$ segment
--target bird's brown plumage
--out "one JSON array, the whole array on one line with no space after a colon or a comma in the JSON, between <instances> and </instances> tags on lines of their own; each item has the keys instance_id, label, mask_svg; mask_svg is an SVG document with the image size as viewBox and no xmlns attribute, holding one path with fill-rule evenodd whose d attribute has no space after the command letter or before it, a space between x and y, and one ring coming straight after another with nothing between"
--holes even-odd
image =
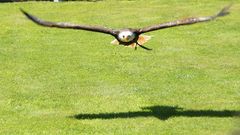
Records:
<instances>
[{"instance_id":1,"label":"bird's brown plumage","mask_svg":"<svg viewBox=\"0 0 240 135\"><path fill-rule=\"evenodd\" d=\"M121 44L127 46L131 45L135 43L136 45L148 50L151 50L147 48L142 46L141 43L138 43L139 36L143 33L145 33L157 30L168 28L185 25L196 24L194 23L204 22L208 21L213 20L218 17L227 15L229 13L228 10L231 6L232 5L230 5L225 7L217 14L212 16L200 17L195 17L178 20L165 23L158 24L149 26L147 27L136 29L128 28L130 29L113 29L100 26L78 25L80 24L63 23L59 22L58 23L54 22L46 21L40 19L32 15L21 9L20 9L22 12L26 17L34 22L39 25L47 27L52 27L68 29L87 30L87 31L98 32L106 34L109 34L115 37L119 42L119 44ZM134 34L135 38L131 41L127 42L123 42L120 40L119 39L118 34L122 32L127 30L130 31Z\"/></svg>"},{"instance_id":2,"label":"bird's brown plumage","mask_svg":"<svg viewBox=\"0 0 240 135\"><path fill-rule=\"evenodd\" d=\"M19 10L21 10L23 14L25 14L27 18L31 20L37 24L42 25L40 26L51 27L61 28L70 29L77 29L91 31L95 32L99 32L112 35L116 35L116 31L112 29L104 27L98 26L79 25L70 23L62 22L54 23L56 22L45 21L38 18L28 13L22 9Z\"/></svg>"},{"instance_id":3,"label":"bird's brown plumage","mask_svg":"<svg viewBox=\"0 0 240 135\"><path fill-rule=\"evenodd\" d=\"M194 17L178 20L165 23L154 25L139 29L138 31L141 33L144 33L156 30L167 28L178 26L185 25L195 24L196 23L209 21L213 20L218 17L224 16L230 13L228 11L231 6L232 5L229 5L225 7L217 14L212 16L198 17Z\"/></svg>"}]
</instances>

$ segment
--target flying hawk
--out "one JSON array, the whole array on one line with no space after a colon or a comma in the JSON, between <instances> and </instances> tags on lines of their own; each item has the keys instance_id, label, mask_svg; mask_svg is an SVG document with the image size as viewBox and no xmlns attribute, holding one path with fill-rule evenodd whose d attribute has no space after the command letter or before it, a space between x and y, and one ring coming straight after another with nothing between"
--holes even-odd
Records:
<instances>
[{"instance_id":1,"label":"flying hawk","mask_svg":"<svg viewBox=\"0 0 240 135\"><path fill-rule=\"evenodd\" d=\"M34 16L28 13L22 9L20 9L22 13L26 15L26 17L34 22L39 25L48 27L52 27L69 29L88 30L86 31L98 32L111 35L116 38L110 43L121 45L133 47L137 50L137 46L139 46L144 49L148 50L152 50L142 45L145 43L152 37L141 34L157 30L168 28L177 26L194 24L200 22L210 21L222 16L229 14L228 9L232 6L230 5L225 7L219 12L216 15L203 17L195 17L178 20L164 23L150 26L147 27L134 29L134 28L114 29L112 29L100 26L79 25L75 24L60 22L55 22L45 21Z\"/></svg>"}]
</instances>

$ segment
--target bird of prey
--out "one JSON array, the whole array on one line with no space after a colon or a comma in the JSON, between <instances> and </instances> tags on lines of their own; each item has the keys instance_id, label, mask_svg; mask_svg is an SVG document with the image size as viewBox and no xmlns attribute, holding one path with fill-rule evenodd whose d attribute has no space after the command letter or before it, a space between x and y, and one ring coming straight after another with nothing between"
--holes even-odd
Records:
<instances>
[{"instance_id":1,"label":"bird of prey","mask_svg":"<svg viewBox=\"0 0 240 135\"><path fill-rule=\"evenodd\" d=\"M67 29L88 30L86 31L98 32L111 35L116 38L111 43L125 46L129 46L135 48L136 50L138 45L139 46L144 49L148 50L152 50L142 45L145 43L152 37L144 35L142 34L145 33L157 30L174 27L177 26L194 24L196 23L210 21L222 16L229 14L228 9L232 6L230 5L225 7L221 10L216 15L201 17L195 17L187 18L169 22L163 23L142 28L134 28L114 29L108 28L100 26L96 26L82 25L68 23L62 22L52 22L43 20L36 17L28 13L22 9L20 9L21 11L26 17L34 22L39 25L49 27L53 27Z\"/></svg>"}]
</instances>

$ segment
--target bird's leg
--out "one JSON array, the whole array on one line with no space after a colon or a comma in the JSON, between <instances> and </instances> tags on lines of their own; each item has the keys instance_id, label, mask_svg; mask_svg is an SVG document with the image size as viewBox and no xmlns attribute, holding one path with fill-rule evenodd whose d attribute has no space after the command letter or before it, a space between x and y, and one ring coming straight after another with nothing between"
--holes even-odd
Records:
<instances>
[{"instance_id":1,"label":"bird's leg","mask_svg":"<svg viewBox=\"0 0 240 135\"><path fill-rule=\"evenodd\" d=\"M141 45L137 42L136 41L136 45L135 49L136 51L136 47L139 46L144 49L147 50L153 50L151 49Z\"/></svg>"},{"instance_id":2,"label":"bird's leg","mask_svg":"<svg viewBox=\"0 0 240 135\"><path fill-rule=\"evenodd\" d=\"M137 50L138 43L137 45L136 43L135 50Z\"/></svg>"}]
</instances>

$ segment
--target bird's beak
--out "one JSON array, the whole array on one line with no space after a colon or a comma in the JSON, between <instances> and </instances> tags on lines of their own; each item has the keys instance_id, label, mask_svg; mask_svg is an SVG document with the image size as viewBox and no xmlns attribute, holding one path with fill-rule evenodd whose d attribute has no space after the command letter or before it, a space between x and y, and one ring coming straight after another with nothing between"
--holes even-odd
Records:
<instances>
[{"instance_id":1,"label":"bird's beak","mask_svg":"<svg viewBox=\"0 0 240 135\"><path fill-rule=\"evenodd\" d=\"M126 36L125 40L128 41L130 40L131 36Z\"/></svg>"},{"instance_id":2,"label":"bird's beak","mask_svg":"<svg viewBox=\"0 0 240 135\"><path fill-rule=\"evenodd\" d=\"M130 39L126 37L122 39L125 41L123 42L128 42L128 39Z\"/></svg>"}]
</instances>

